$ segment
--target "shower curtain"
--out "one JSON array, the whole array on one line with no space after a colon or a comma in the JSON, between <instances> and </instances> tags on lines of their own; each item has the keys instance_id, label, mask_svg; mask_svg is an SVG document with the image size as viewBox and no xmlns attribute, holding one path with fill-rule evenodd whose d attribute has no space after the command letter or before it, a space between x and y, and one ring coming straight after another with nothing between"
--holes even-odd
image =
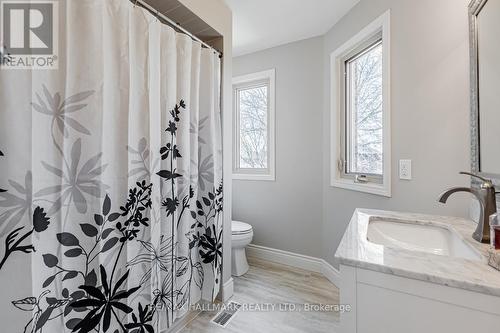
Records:
<instances>
[{"instance_id":1,"label":"shower curtain","mask_svg":"<svg viewBox=\"0 0 500 333\"><path fill-rule=\"evenodd\" d=\"M154 15L126 0L78 0L61 3L59 70L1 70L0 75L0 311L1 331L10 333L109 332L161 332L188 312L191 306L203 300L212 302L218 293L221 282L223 193L220 106L220 61L217 54L160 22Z\"/></svg>"}]
</instances>

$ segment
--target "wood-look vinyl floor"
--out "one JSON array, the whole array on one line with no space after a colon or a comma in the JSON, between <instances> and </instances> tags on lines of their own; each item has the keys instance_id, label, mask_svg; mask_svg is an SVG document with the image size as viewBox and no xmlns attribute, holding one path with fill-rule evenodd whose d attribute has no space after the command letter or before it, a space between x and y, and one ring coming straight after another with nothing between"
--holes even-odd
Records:
<instances>
[{"instance_id":1,"label":"wood-look vinyl floor","mask_svg":"<svg viewBox=\"0 0 500 333\"><path fill-rule=\"evenodd\" d=\"M339 294L338 289L320 274L315 273L265 261L249 258L250 268L249 272L243 276L234 279L234 296L232 300L243 305L243 309L238 312L226 328L221 328L209 322L217 312L203 312L183 329L180 333L251 333L255 332L264 333L330 333L335 332L338 325L339 315L335 312L280 311L278 304L294 304L298 307L303 304L339 304ZM276 304L275 311L270 306L268 311L245 311L245 305L249 310L251 305L258 305L263 309L268 304Z\"/></svg>"}]
</instances>

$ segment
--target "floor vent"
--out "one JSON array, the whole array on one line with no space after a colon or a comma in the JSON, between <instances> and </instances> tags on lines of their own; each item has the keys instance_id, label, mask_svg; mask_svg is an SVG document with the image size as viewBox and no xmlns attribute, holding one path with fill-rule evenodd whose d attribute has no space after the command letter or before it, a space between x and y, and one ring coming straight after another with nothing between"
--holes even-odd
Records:
<instances>
[{"instance_id":1,"label":"floor vent","mask_svg":"<svg viewBox=\"0 0 500 333\"><path fill-rule=\"evenodd\" d=\"M241 305L233 301L228 304L224 306L224 308L210 321L213 323L221 327L225 328L234 317L238 310L240 309Z\"/></svg>"}]
</instances>

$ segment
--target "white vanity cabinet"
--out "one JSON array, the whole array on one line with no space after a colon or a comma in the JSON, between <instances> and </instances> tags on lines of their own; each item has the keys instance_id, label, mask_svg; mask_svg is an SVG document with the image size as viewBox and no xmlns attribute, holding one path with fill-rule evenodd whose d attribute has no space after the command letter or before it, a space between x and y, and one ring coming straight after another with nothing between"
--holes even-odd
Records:
<instances>
[{"instance_id":1,"label":"white vanity cabinet","mask_svg":"<svg viewBox=\"0 0 500 333\"><path fill-rule=\"evenodd\" d=\"M454 333L500 332L500 298L470 291L392 275L343 265L339 268L341 273L340 298L341 304L351 304L351 312L341 313L340 329L339 333Z\"/></svg>"}]
</instances>

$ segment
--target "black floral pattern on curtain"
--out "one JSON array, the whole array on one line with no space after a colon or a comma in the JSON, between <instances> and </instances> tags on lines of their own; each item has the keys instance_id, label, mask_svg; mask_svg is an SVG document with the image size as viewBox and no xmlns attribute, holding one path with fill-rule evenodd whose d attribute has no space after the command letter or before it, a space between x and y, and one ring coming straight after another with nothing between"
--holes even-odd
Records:
<instances>
[{"instance_id":1,"label":"black floral pattern on curtain","mask_svg":"<svg viewBox=\"0 0 500 333\"><path fill-rule=\"evenodd\" d=\"M113 332L155 333L155 319L161 309L167 309L167 315L190 302L191 288L203 288L205 272L202 264L209 264L214 276L220 274L222 258L222 227L218 225L223 208L222 183L199 200L194 200L194 190L190 186L187 194L180 198L175 195L176 179L183 177L174 167L174 160L182 158L176 143L177 126L186 104L181 100L170 113L172 118L167 129L169 140L160 150L161 158L168 161L171 167L156 173L171 190L171 195L162 199L163 214L171 218L171 235L175 235L184 214L191 216L192 224L185 236L189 244L189 256L176 256L174 237L162 235L158 245L137 238L151 226L147 213L152 207L151 194L153 185L143 180L138 181L129 191L127 201L117 209L113 207L112 199L106 194L102 202L102 209L93 215L93 220L80 224L81 233L62 232L55 235L62 249L63 256L69 258L81 258L84 264L80 266L66 266L61 263L57 253L44 253L42 257L47 270L48 275L41 288L50 288L56 280L76 280L81 284L75 289L63 288L59 294L47 289L38 296L29 296L12 302L13 306L23 311L33 312L33 316L24 327L24 332L42 332L47 322L63 319L65 326L73 332L108 332L113 322L120 326ZM78 139L71 148L72 162L65 162L69 168L65 171L43 163L46 170L69 182L73 180L76 184L58 185L41 190L35 196L57 193L57 198L50 208L51 213L57 212L63 204L74 205L79 213L83 214L87 211L86 201L73 194L87 189L79 189L79 177L90 177L100 174L104 166L96 167L101 155L96 155L79 168L78 163L82 142ZM36 207L33 213L33 225L31 230L22 235L23 227L15 228L6 238L7 247L0 268L13 252L31 253L36 249L29 243L23 244L33 232L41 233L49 228L50 220L42 207ZM165 277L159 284L150 286L154 296L148 304L138 302L136 308L129 307L129 300L149 282L153 273L160 271L165 272ZM138 255L127 263L125 273L117 275L117 267L125 246L131 242L139 242L141 251ZM139 285L128 288L127 283L131 268L140 265L145 267ZM98 269L91 269L93 262L99 255L109 251L114 253L113 266L107 267L101 264ZM190 278L179 288L175 288L174 279L186 275ZM2 189L3 202L8 201L7 191ZM143 156L144 147L132 152ZM193 251L198 251L201 262L196 260ZM81 241L82 237L87 237L86 246ZM146 169L141 169L141 173L150 173ZM57 150L62 152L54 139ZM81 100L72 96L70 100ZM58 123L56 116L52 123ZM61 135L65 131L62 124ZM129 315L132 320L124 320ZM45 237L53 236L48 232ZM89 94L78 94L85 97Z\"/></svg>"}]
</instances>

